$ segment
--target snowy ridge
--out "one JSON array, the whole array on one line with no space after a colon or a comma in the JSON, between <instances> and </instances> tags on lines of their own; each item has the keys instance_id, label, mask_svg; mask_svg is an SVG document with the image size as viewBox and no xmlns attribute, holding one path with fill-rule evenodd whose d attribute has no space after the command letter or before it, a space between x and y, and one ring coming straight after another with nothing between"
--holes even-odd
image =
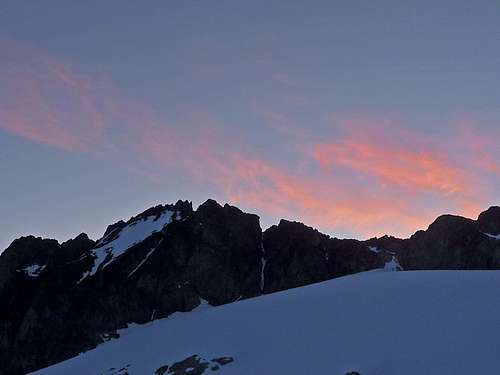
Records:
<instances>
[{"instance_id":1,"label":"snowy ridge","mask_svg":"<svg viewBox=\"0 0 500 375\"><path fill-rule=\"evenodd\" d=\"M63 375L114 374L108 370L126 368L129 375L154 375L158 369L172 368L172 364L187 363L194 356L205 359L224 357L234 359L229 365L223 366L215 373L208 367L198 374L244 375L249 374L276 374L291 375L318 374L343 375L354 370L363 375L462 375L496 373L500 367L498 351L500 300L496 286L500 283L500 271L416 271L412 272L367 272L218 307L201 308L195 313L183 313L121 331L121 336L77 357L37 372L38 375Z\"/></svg>"},{"instance_id":2,"label":"snowy ridge","mask_svg":"<svg viewBox=\"0 0 500 375\"><path fill-rule=\"evenodd\" d=\"M125 253L128 249L155 233L161 230L171 222L179 217L178 212L166 210L159 216L150 216L133 221L120 230L111 241L106 242L106 237L99 241L100 246L90 251L94 259L94 264L93 268L82 276L80 282L87 277L94 275L97 271L106 267L121 255Z\"/></svg>"}]
</instances>

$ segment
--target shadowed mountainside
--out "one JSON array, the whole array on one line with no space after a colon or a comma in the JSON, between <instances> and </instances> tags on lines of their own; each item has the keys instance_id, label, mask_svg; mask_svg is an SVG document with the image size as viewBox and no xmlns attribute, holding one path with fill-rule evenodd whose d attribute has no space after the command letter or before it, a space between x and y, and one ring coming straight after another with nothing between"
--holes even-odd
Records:
<instances>
[{"instance_id":1,"label":"shadowed mountainside","mask_svg":"<svg viewBox=\"0 0 500 375\"><path fill-rule=\"evenodd\" d=\"M245 213L235 207L208 200L194 211L190 202L179 200L176 204L153 207L125 222L121 221L108 227L102 239L95 243L84 234L61 244L56 241L29 236L15 240L0 256L0 374L20 374L47 366L78 354L116 336L116 331L132 323L143 323L179 312L190 311L204 301L212 305L218 305L377 268L416 270L433 269L500 269L500 207L493 207L481 214L477 221L450 215L441 216L424 231L419 231L406 240L386 236L365 241L332 238L300 223L283 220L263 232L257 215Z\"/></svg>"}]
</instances>

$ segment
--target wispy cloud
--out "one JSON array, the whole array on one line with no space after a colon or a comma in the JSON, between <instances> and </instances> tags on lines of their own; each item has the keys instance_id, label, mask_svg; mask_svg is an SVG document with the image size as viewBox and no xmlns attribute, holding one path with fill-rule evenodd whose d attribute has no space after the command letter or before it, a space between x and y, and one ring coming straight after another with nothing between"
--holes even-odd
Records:
<instances>
[{"instance_id":1,"label":"wispy cloud","mask_svg":"<svg viewBox=\"0 0 500 375\"><path fill-rule=\"evenodd\" d=\"M37 142L71 151L82 151L87 150L101 138L106 126L96 93L97 85L95 81L91 82L72 72L71 68L59 60L40 50L30 47L20 46L8 41L0 40L0 52L2 69L0 69L0 128L11 133L30 139Z\"/></svg>"},{"instance_id":2,"label":"wispy cloud","mask_svg":"<svg viewBox=\"0 0 500 375\"><path fill-rule=\"evenodd\" d=\"M160 183L179 173L199 185L201 195L207 185L219 190L221 198L274 219L282 217L300 220L330 232L352 233L363 237L388 233L407 235L425 226L444 208L453 212L473 216L487 203L491 193L489 183L491 176L500 176L498 148L490 135L474 126L460 126L460 130L432 134L405 126L398 121L356 116L336 122L332 127L335 131L317 134L285 112L253 103L249 109L277 131L276 142L284 142L296 151L293 160L285 160L271 152L263 156L244 140L231 139L221 130L217 117L207 112L193 110L183 119L166 120L147 105L122 94L107 81L83 74L69 64L44 51L3 41L0 45L0 129L48 146L105 158L127 159L131 168ZM274 77L290 86L293 81ZM457 126L446 124L447 129L456 130Z\"/></svg>"}]
</instances>

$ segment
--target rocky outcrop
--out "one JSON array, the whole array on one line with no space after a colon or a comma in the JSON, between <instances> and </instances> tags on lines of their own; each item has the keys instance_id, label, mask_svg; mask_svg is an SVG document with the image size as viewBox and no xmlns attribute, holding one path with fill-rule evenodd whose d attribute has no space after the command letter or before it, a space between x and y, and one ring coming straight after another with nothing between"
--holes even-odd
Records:
<instances>
[{"instance_id":1,"label":"rocky outcrop","mask_svg":"<svg viewBox=\"0 0 500 375\"><path fill-rule=\"evenodd\" d=\"M44 313L51 317L59 313L59 306L49 304L63 295L68 286L75 282L74 277L75 272L82 270L83 264L67 264L70 259L75 259L81 256L94 246L94 241L90 240L84 233L74 239L61 244L54 240L41 239L32 236L24 237L14 241L2 254L0 258L0 361L1 374L3 370L7 374L19 372L29 360L21 356L21 351L17 350L23 342L22 338L30 335L35 346L41 347L45 346L43 331L55 328L49 324L47 327L40 327L33 323L33 316ZM47 295L54 296L42 305L46 311L37 310L37 301ZM34 347L30 345L26 350Z\"/></svg>"},{"instance_id":2,"label":"rocky outcrop","mask_svg":"<svg viewBox=\"0 0 500 375\"><path fill-rule=\"evenodd\" d=\"M393 248L402 267L407 270L464 269L476 270L483 269L500 269L500 241L482 231L486 228L492 229L485 220L486 215L480 214L480 220L476 221L453 215L443 215L435 220L426 231L418 231L409 239L396 244Z\"/></svg>"},{"instance_id":3,"label":"rocky outcrop","mask_svg":"<svg viewBox=\"0 0 500 375\"><path fill-rule=\"evenodd\" d=\"M0 263L17 278L9 277L2 292L2 320L3 328L1 357L3 365L0 374L16 374L40 368L77 354L115 336L117 330L133 322L142 323L178 312L191 310L204 301L216 306L260 294L262 254L261 243L262 234L259 224L259 218L228 205L222 206L210 199L193 212L190 203L180 201L175 205L157 206L127 221L108 228L103 239L97 245L82 235L67 243L59 245L57 241L36 239L17 240L0 258ZM159 231L148 236L92 275L88 273L98 260L92 250L94 246L105 247L123 234L122 229L139 225L142 220L153 220L166 211L175 212L175 219ZM45 267L36 277L17 270L34 262Z\"/></svg>"},{"instance_id":4,"label":"rocky outcrop","mask_svg":"<svg viewBox=\"0 0 500 375\"><path fill-rule=\"evenodd\" d=\"M221 357L210 360L206 360L197 355L193 355L181 361L175 363L170 366L166 365L162 366L155 371L155 375L165 375L169 374L176 375L201 375L207 372L213 372L218 371L221 367L234 362L234 358L230 357Z\"/></svg>"},{"instance_id":5,"label":"rocky outcrop","mask_svg":"<svg viewBox=\"0 0 500 375\"><path fill-rule=\"evenodd\" d=\"M330 279L336 277L381 267L390 259L384 255L371 251L365 243L355 240L341 240L330 237L300 223L281 220L278 226L273 226L264 232L263 239L263 244L265 251L266 266L264 271L265 279L265 285L264 292L269 293L301 286Z\"/></svg>"},{"instance_id":6,"label":"rocky outcrop","mask_svg":"<svg viewBox=\"0 0 500 375\"><path fill-rule=\"evenodd\" d=\"M96 243L83 234L65 243L33 237L24 237L14 241L0 256L0 375L22 374L66 359L116 336L116 332L130 323L143 323L178 312L190 311L201 303L216 305L309 284L345 275L377 268L398 269L400 264L404 269L500 269L499 207L490 208L474 220L449 215L441 216L424 231L417 232L411 238L403 240L388 236L361 241L332 238L300 223L283 220L262 233L258 216L245 213L235 207L208 200L195 211L190 202L180 201L175 204L153 207L126 221L120 221L107 228L102 239Z\"/></svg>"},{"instance_id":7,"label":"rocky outcrop","mask_svg":"<svg viewBox=\"0 0 500 375\"><path fill-rule=\"evenodd\" d=\"M496 235L500 235L500 207L491 207L484 212L480 214L477 221L479 230L485 233Z\"/></svg>"}]
</instances>

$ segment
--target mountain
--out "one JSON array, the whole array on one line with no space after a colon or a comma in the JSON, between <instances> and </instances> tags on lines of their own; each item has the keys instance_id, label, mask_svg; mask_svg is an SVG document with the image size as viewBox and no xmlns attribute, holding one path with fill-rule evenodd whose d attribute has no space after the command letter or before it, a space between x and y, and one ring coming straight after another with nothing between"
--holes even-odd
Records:
<instances>
[{"instance_id":1,"label":"mountain","mask_svg":"<svg viewBox=\"0 0 500 375\"><path fill-rule=\"evenodd\" d=\"M38 372L35 375L87 375L92 374L115 375L133 374L150 375L207 375L284 374L288 375L321 374L341 375L350 374L373 375L444 375L495 374L500 367L498 352L500 301L497 288L500 282L500 271L452 271L384 272L371 271L217 307L202 306L189 313L178 313L142 326L132 325L120 332L121 338L104 344L75 358Z\"/></svg>"},{"instance_id":2,"label":"mountain","mask_svg":"<svg viewBox=\"0 0 500 375\"><path fill-rule=\"evenodd\" d=\"M101 239L95 242L84 234L64 243L30 236L15 240L0 256L0 374L21 374L39 369L72 357L119 336L118 332L132 323L142 324L194 309L204 303L216 306L364 271L383 268L415 270L456 269L500 269L500 208L492 207L473 220L447 215L441 216L425 230L405 240L387 236L362 241L331 238L304 224L283 220L265 231L261 230L258 216L242 212L238 208L208 200L194 211L190 202L185 201L153 207L127 221L120 221L109 226Z\"/></svg>"}]
</instances>

